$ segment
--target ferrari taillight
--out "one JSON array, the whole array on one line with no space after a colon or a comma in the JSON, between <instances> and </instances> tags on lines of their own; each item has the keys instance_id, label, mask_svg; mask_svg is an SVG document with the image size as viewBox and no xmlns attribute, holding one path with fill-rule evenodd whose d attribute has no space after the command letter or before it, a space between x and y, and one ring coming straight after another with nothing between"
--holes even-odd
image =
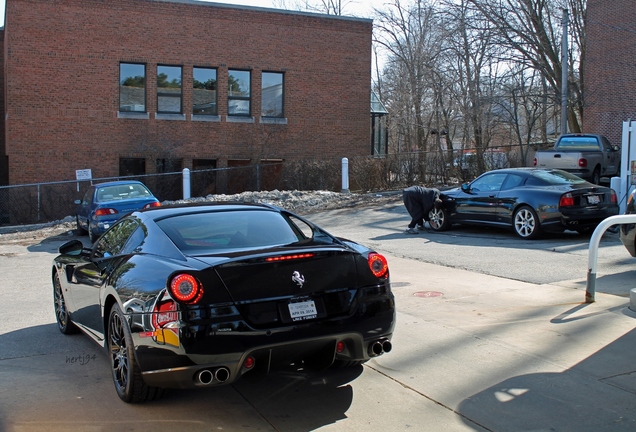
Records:
<instances>
[{"instance_id":1,"label":"ferrari taillight","mask_svg":"<svg viewBox=\"0 0 636 432\"><path fill-rule=\"evenodd\" d=\"M571 193L567 193L563 195L562 195L559 202L559 206L562 207L574 206L575 204L574 198Z\"/></svg>"},{"instance_id":2,"label":"ferrari taillight","mask_svg":"<svg viewBox=\"0 0 636 432\"><path fill-rule=\"evenodd\" d=\"M300 259L310 258L314 256L314 254L312 253L304 253L300 254L294 254L277 256L273 257L269 257L264 260L267 262L271 262L284 261Z\"/></svg>"},{"instance_id":3,"label":"ferrari taillight","mask_svg":"<svg viewBox=\"0 0 636 432\"><path fill-rule=\"evenodd\" d=\"M388 273L389 271L388 267L388 263L386 259L383 255L376 253L370 253L368 257L368 264L371 271L375 277L380 278L384 277L388 277Z\"/></svg>"},{"instance_id":4,"label":"ferrari taillight","mask_svg":"<svg viewBox=\"0 0 636 432\"><path fill-rule=\"evenodd\" d=\"M173 299L183 303L194 304L198 302L203 297L204 291L202 286L195 277L189 274L178 274L171 279L169 286L169 291Z\"/></svg>"},{"instance_id":5,"label":"ferrari taillight","mask_svg":"<svg viewBox=\"0 0 636 432\"><path fill-rule=\"evenodd\" d=\"M95 211L95 216L106 216L116 214L119 212L115 209L111 208L100 208Z\"/></svg>"},{"instance_id":6,"label":"ferrari taillight","mask_svg":"<svg viewBox=\"0 0 636 432\"><path fill-rule=\"evenodd\" d=\"M160 207L161 206L160 202L154 202L147 204L142 208L144 209L156 207Z\"/></svg>"}]
</instances>

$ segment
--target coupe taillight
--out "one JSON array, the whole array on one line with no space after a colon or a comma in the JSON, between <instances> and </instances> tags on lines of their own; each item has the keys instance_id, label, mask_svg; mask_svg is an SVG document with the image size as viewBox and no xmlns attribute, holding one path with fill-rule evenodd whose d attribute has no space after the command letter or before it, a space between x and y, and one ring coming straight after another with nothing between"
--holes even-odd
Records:
<instances>
[{"instance_id":1,"label":"coupe taillight","mask_svg":"<svg viewBox=\"0 0 636 432\"><path fill-rule=\"evenodd\" d=\"M156 207L160 207L161 206L160 202L154 202L147 204L142 208L144 209Z\"/></svg>"},{"instance_id":2,"label":"coupe taillight","mask_svg":"<svg viewBox=\"0 0 636 432\"><path fill-rule=\"evenodd\" d=\"M389 268L388 267L388 263L386 259L383 255L376 253L370 253L368 257L368 264L371 271L375 277L380 278L384 277L388 277Z\"/></svg>"},{"instance_id":3,"label":"coupe taillight","mask_svg":"<svg viewBox=\"0 0 636 432\"><path fill-rule=\"evenodd\" d=\"M563 207L574 206L575 202L574 198L571 193L567 193L563 195L562 195L559 202L559 207Z\"/></svg>"},{"instance_id":4,"label":"coupe taillight","mask_svg":"<svg viewBox=\"0 0 636 432\"><path fill-rule=\"evenodd\" d=\"M295 260L300 259L311 258L315 255L312 253L304 253L300 254L296 254L277 256L273 257L269 257L264 260L267 262L273 262L284 261Z\"/></svg>"},{"instance_id":5,"label":"coupe taillight","mask_svg":"<svg viewBox=\"0 0 636 432\"><path fill-rule=\"evenodd\" d=\"M587 159L583 158L580 158L578 161L578 166L583 168L586 167L587 167L588 163Z\"/></svg>"},{"instance_id":6,"label":"coupe taillight","mask_svg":"<svg viewBox=\"0 0 636 432\"><path fill-rule=\"evenodd\" d=\"M189 274L178 274L172 278L169 287L169 291L173 299L183 303L194 304L202 299L204 291L202 286L195 277Z\"/></svg>"},{"instance_id":7,"label":"coupe taillight","mask_svg":"<svg viewBox=\"0 0 636 432\"><path fill-rule=\"evenodd\" d=\"M110 208L100 208L95 211L95 216L107 216L115 214L119 213L118 212L116 209Z\"/></svg>"},{"instance_id":8,"label":"coupe taillight","mask_svg":"<svg viewBox=\"0 0 636 432\"><path fill-rule=\"evenodd\" d=\"M536 157L534 159L533 166L534 166L536 167L538 163L538 161Z\"/></svg>"}]
</instances>

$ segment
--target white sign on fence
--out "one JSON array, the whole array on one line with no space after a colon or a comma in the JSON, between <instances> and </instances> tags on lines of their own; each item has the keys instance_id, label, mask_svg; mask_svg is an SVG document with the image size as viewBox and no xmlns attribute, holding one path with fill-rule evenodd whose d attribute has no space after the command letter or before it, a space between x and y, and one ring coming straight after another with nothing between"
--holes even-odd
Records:
<instances>
[{"instance_id":1,"label":"white sign on fence","mask_svg":"<svg viewBox=\"0 0 636 432\"><path fill-rule=\"evenodd\" d=\"M76 180L80 181L81 180L91 180L92 178L92 173L91 169L83 169L81 170L76 170Z\"/></svg>"}]
</instances>

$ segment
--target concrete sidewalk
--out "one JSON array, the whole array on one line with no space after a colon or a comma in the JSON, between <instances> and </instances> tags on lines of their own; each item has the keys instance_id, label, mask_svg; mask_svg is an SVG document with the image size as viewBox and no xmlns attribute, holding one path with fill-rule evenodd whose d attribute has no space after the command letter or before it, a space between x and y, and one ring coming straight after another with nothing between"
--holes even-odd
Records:
<instances>
[{"instance_id":1,"label":"concrete sidewalk","mask_svg":"<svg viewBox=\"0 0 636 432\"><path fill-rule=\"evenodd\" d=\"M369 362L368 366L387 375L428 399L435 401L460 416L467 426L496 431L537 430L564 431L634 431L636 427L636 315L629 307L629 298L597 293L595 304L584 304L584 291L555 285L537 285L423 263L413 260L388 256L399 315L392 352ZM437 430L429 427L420 430Z\"/></svg>"}]
</instances>

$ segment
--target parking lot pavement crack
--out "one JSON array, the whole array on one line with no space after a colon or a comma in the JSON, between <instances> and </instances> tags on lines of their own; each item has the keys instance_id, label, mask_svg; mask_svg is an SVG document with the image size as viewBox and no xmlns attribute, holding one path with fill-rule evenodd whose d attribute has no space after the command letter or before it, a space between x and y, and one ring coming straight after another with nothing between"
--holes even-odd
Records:
<instances>
[{"instance_id":1,"label":"parking lot pavement crack","mask_svg":"<svg viewBox=\"0 0 636 432\"><path fill-rule=\"evenodd\" d=\"M394 382L398 384L404 388L424 398L449 411L459 416L466 421L471 423L480 428L487 431L494 432L494 430L468 417L460 412L445 404L420 391L407 384L396 379L376 368L370 365L366 364L363 366L370 369Z\"/></svg>"}]
</instances>

